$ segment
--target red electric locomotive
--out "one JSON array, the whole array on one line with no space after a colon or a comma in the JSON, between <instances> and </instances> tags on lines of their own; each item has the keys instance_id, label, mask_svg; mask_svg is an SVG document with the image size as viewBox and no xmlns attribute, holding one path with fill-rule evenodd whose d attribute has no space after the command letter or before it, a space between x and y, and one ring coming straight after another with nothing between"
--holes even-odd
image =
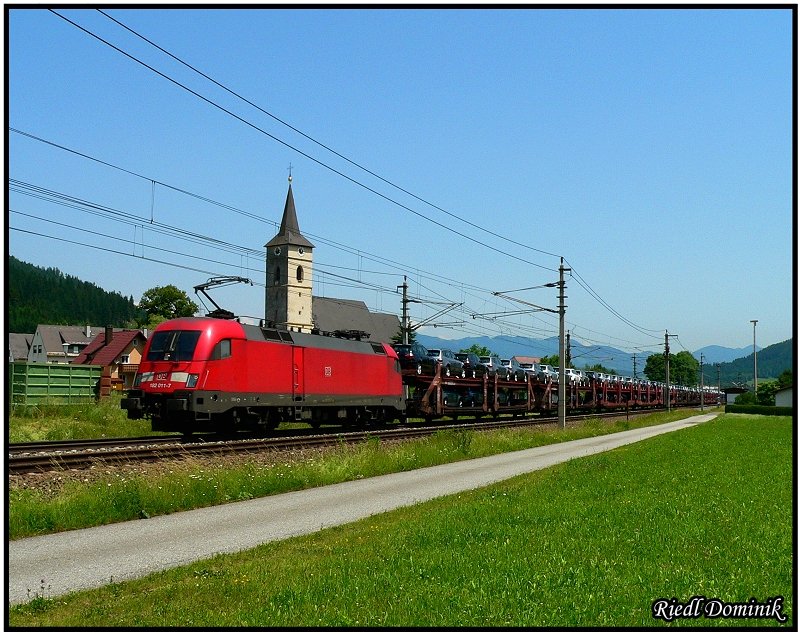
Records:
<instances>
[{"instance_id":1,"label":"red electric locomotive","mask_svg":"<svg viewBox=\"0 0 800 634\"><path fill-rule=\"evenodd\" d=\"M401 372L396 353L389 345L339 337L283 331L214 318L183 318L163 322L153 332L145 348L134 387L121 402L129 418L151 417L153 430L189 433L196 430L212 430L273 428L285 420L302 420L316 426L329 421L356 421L393 419L403 415L405 408Z\"/></svg>"}]
</instances>

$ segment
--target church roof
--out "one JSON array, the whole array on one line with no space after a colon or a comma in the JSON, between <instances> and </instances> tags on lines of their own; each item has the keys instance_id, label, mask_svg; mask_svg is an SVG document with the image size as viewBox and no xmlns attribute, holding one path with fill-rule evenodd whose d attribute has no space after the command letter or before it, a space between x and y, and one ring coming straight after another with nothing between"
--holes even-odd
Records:
<instances>
[{"instance_id":1,"label":"church roof","mask_svg":"<svg viewBox=\"0 0 800 634\"><path fill-rule=\"evenodd\" d=\"M300 246L312 249L314 245L303 236L300 232L296 213L291 184L290 182L279 233L268 242L264 247L268 248L273 246L286 245Z\"/></svg>"},{"instance_id":2,"label":"church roof","mask_svg":"<svg viewBox=\"0 0 800 634\"><path fill-rule=\"evenodd\" d=\"M400 321L397 315L386 313L372 313L363 301L312 296L312 313L315 326L323 331L330 332L338 330L360 330L370 334L369 340L379 342L390 342L392 337L400 331Z\"/></svg>"}]
</instances>

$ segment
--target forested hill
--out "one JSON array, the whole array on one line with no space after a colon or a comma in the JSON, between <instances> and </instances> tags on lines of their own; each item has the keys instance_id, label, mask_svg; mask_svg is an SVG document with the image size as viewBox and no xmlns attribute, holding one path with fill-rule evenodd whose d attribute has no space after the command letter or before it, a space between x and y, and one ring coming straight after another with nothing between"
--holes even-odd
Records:
<instances>
[{"instance_id":1,"label":"forested hill","mask_svg":"<svg viewBox=\"0 0 800 634\"><path fill-rule=\"evenodd\" d=\"M793 339L787 340L764 348L757 353L757 367L759 378L777 378L785 369L794 369L794 354ZM753 378L754 363L753 354L751 354L728 363L721 363L720 368L721 382L723 386L736 382L752 382ZM716 383L716 370L707 366L704 373L707 378L713 377L712 383Z\"/></svg>"},{"instance_id":2,"label":"forested hill","mask_svg":"<svg viewBox=\"0 0 800 634\"><path fill-rule=\"evenodd\" d=\"M9 332L34 333L38 324L66 325L125 326L139 314L132 297L126 298L119 293L106 291L96 285L65 274L54 268L40 268L11 256L7 259L7 298L8 314L7 328Z\"/></svg>"}]
</instances>

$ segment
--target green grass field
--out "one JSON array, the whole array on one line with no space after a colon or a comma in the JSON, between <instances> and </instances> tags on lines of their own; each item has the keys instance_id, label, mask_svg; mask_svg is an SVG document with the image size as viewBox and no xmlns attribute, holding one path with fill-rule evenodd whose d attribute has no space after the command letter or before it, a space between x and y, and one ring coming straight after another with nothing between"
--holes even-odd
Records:
<instances>
[{"instance_id":1,"label":"green grass field","mask_svg":"<svg viewBox=\"0 0 800 634\"><path fill-rule=\"evenodd\" d=\"M735 603L783 596L784 625L769 619L677 619L674 626L794 628L792 419L728 414L706 424L568 463L491 486L233 555L223 555L182 568L65 597L49 599L45 588L33 602L10 609L9 622L14 627L422 627L660 627L667 624L652 617L653 600L674 597L686 602L696 595Z\"/></svg>"},{"instance_id":2,"label":"green grass field","mask_svg":"<svg viewBox=\"0 0 800 634\"><path fill-rule=\"evenodd\" d=\"M302 458L285 462L268 462L249 460L232 465L226 462L216 465L189 460L171 464L153 473L133 475L116 470L108 470L108 474L86 481L71 479L54 491L11 487L7 514L8 534L11 539L124 521L307 488L479 457L660 423L687 417L687 412L649 414L630 421L620 420L615 422L593 419L565 430L545 430L533 427L480 432L442 430L433 436L398 444L384 445L375 438L358 445L340 445L318 459Z\"/></svg>"}]
</instances>

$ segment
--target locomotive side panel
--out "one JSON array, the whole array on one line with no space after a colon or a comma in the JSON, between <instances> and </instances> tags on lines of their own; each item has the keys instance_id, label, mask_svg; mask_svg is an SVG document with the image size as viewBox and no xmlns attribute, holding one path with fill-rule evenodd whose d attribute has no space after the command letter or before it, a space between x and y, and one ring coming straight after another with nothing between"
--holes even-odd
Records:
<instances>
[{"instance_id":1,"label":"locomotive side panel","mask_svg":"<svg viewBox=\"0 0 800 634\"><path fill-rule=\"evenodd\" d=\"M269 394L291 395L293 390L292 372L293 358L291 345L282 343L270 342L247 341L243 343L241 372L231 374L229 378L236 390L254 393Z\"/></svg>"},{"instance_id":2,"label":"locomotive side panel","mask_svg":"<svg viewBox=\"0 0 800 634\"><path fill-rule=\"evenodd\" d=\"M304 349L304 377L306 401L322 402L326 399L332 402L347 400L354 404L365 403L383 404L397 406L402 395L402 383L400 374L396 367L396 360L384 352L378 353L368 344L365 348L357 351L327 347L309 347Z\"/></svg>"}]
</instances>

